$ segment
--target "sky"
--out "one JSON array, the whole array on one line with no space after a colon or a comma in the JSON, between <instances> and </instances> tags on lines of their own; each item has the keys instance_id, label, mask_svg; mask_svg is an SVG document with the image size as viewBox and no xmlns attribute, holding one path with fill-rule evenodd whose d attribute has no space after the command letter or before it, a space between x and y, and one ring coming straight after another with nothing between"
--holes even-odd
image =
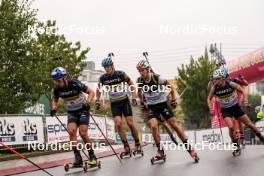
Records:
<instances>
[{"instance_id":1,"label":"sky","mask_svg":"<svg viewBox=\"0 0 264 176\"><path fill-rule=\"evenodd\" d=\"M43 21L50 19L56 20L61 32L66 36L68 40L73 42L80 41L83 48L90 47L91 49L87 56L87 60L95 61L97 69L102 69L100 64L102 59L111 51L115 54L114 60L116 69L126 71L134 80L138 75L135 65L138 61L143 59L142 52L148 51L149 55L149 60L155 72L160 74L169 79L174 78L177 74L177 67L183 64L187 64L191 55L196 58L203 54L205 47L213 43L221 44L223 54L226 59L231 59L258 48L264 45L264 0L168 0L135 0L131 1L125 0L35 0L32 7L39 9L38 18Z\"/></svg>"}]
</instances>

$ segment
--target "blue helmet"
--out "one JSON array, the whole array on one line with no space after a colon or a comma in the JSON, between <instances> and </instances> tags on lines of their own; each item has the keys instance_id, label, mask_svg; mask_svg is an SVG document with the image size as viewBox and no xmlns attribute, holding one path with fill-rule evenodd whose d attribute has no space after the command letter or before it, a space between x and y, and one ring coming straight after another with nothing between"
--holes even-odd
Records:
<instances>
[{"instance_id":1,"label":"blue helmet","mask_svg":"<svg viewBox=\"0 0 264 176\"><path fill-rule=\"evenodd\" d=\"M103 59L102 62L102 67L105 67L113 65L113 63L112 59L108 57L108 58Z\"/></svg>"},{"instance_id":2,"label":"blue helmet","mask_svg":"<svg viewBox=\"0 0 264 176\"><path fill-rule=\"evenodd\" d=\"M51 76L53 80L58 80L64 78L64 77L67 73L66 69L65 69L62 67L58 67L52 70L54 71L51 72Z\"/></svg>"}]
</instances>

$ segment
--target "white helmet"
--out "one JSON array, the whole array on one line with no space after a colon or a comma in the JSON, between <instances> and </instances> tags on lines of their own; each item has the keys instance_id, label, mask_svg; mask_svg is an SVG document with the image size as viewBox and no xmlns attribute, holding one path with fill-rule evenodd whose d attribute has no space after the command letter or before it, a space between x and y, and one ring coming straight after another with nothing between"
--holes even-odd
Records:
<instances>
[{"instance_id":1,"label":"white helmet","mask_svg":"<svg viewBox=\"0 0 264 176\"><path fill-rule=\"evenodd\" d=\"M222 69L218 69L214 71L213 75L213 79L218 79L224 77L224 71Z\"/></svg>"},{"instance_id":2,"label":"white helmet","mask_svg":"<svg viewBox=\"0 0 264 176\"><path fill-rule=\"evenodd\" d=\"M145 60L140 60L142 61L139 61L136 67L138 70L142 69L146 69L150 68L150 67L149 63Z\"/></svg>"}]
</instances>

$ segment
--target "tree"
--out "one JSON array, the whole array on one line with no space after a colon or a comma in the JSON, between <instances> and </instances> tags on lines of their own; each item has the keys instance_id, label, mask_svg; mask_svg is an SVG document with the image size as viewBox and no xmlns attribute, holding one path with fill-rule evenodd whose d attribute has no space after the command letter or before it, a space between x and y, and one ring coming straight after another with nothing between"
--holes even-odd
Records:
<instances>
[{"instance_id":1,"label":"tree","mask_svg":"<svg viewBox=\"0 0 264 176\"><path fill-rule=\"evenodd\" d=\"M72 75L78 77L84 66L81 62L89 50L89 48L82 50L80 42L73 44L67 41L65 37L62 35L57 34L58 29L56 26L56 22L49 20L45 22L41 22L36 18L37 10L30 8L32 0L3 0L0 6L0 90L0 113L21 113L26 107L30 106L36 102L40 96L44 94L50 97L50 92L52 83L50 77L50 73L53 68L57 66L64 66ZM62 57L61 64L54 60L55 57Z\"/></svg>"},{"instance_id":2,"label":"tree","mask_svg":"<svg viewBox=\"0 0 264 176\"><path fill-rule=\"evenodd\" d=\"M208 93L207 86L213 71L215 67L215 63L209 60L208 55L207 49L205 49L204 56L199 57L196 61L192 56L188 65L182 65L178 70L179 75L178 78L178 85L177 90L179 93L183 92L186 87L186 90L180 99L182 99L181 106L184 113L187 117L185 118L189 121L197 123L197 127L209 127L209 110L207 104L207 97Z\"/></svg>"}]
</instances>

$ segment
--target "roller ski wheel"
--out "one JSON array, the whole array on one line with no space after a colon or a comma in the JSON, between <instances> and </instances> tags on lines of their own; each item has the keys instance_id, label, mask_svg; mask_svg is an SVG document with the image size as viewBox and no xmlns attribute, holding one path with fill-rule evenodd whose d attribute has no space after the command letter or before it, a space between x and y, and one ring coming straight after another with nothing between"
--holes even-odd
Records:
<instances>
[{"instance_id":1,"label":"roller ski wheel","mask_svg":"<svg viewBox=\"0 0 264 176\"><path fill-rule=\"evenodd\" d=\"M72 163L67 163L65 164L64 165L64 169L67 173L70 169L79 168L84 168L82 169L86 172L88 168L87 169L85 165L87 164L83 163L85 164L75 165Z\"/></svg>"},{"instance_id":2,"label":"roller ski wheel","mask_svg":"<svg viewBox=\"0 0 264 176\"><path fill-rule=\"evenodd\" d=\"M86 161L83 167L84 172L86 173L88 170L88 165Z\"/></svg>"},{"instance_id":3,"label":"roller ski wheel","mask_svg":"<svg viewBox=\"0 0 264 176\"><path fill-rule=\"evenodd\" d=\"M68 172L70 168L69 164L64 164L64 169L67 173Z\"/></svg>"},{"instance_id":4,"label":"roller ski wheel","mask_svg":"<svg viewBox=\"0 0 264 176\"><path fill-rule=\"evenodd\" d=\"M237 149L239 150L234 150L232 153L234 157L240 156L241 154L241 149Z\"/></svg>"}]
</instances>

